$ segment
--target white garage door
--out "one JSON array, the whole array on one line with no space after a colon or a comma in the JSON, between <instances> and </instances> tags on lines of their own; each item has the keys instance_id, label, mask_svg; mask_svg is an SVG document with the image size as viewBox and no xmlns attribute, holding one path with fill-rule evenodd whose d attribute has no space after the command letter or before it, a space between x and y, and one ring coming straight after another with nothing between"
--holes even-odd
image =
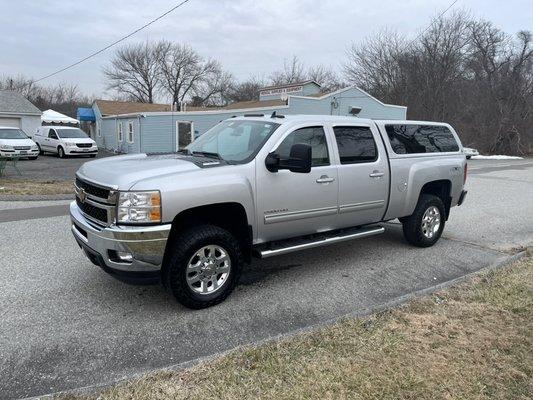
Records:
<instances>
[{"instance_id":1,"label":"white garage door","mask_svg":"<svg viewBox=\"0 0 533 400\"><path fill-rule=\"evenodd\" d=\"M13 127L20 128L21 119L19 118L14 118L0 117L0 126L7 127Z\"/></svg>"}]
</instances>

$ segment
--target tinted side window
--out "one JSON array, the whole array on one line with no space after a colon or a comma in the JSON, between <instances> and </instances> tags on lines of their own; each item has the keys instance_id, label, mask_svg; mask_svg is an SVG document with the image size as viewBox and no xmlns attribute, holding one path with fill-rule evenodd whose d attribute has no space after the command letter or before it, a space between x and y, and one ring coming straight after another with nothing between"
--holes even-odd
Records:
<instances>
[{"instance_id":1,"label":"tinted side window","mask_svg":"<svg viewBox=\"0 0 533 400\"><path fill-rule=\"evenodd\" d=\"M54 139L58 139L58 137L54 129L50 129L48 133L48 137Z\"/></svg>"},{"instance_id":2,"label":"tinted side window","mask_svg":"<svg viewBox=\"0 0 533 400\"><path fill-rule=\"evenodd\" d=\"M371 162L377 160L377 148L370 128L366 127L356 127L341 126L337 127L334 127L334 131L339 152L341 164L345 164Z\"/></svg>"},{"instance_id":3,"label":"tinted side window","mask_svg":"<svg viewBox=\"0 0 533 400\"><path fill-rule=\"evenodd\" d=\"M414 125L399 124L395 125L386 125L387 134L394 152L398 154L428 153L439 152L450 152L459 150L458 144L450 130L444 126L420 125Z\"/></svg>"},{"instance_id":4,"label":"tinted side window","mask_svg":"<svg viewBox=\"0 0 533 400\"><path fill-rule=\"evenodd\" d=\"M307 127L296 130L288 135L278 147L277 151L281 159L288 159L290 155L290 150L293 144L309 144L312 148L312 167L329 165L329 157L325 133L323 127Z\"/></svg>"}]
</instances>

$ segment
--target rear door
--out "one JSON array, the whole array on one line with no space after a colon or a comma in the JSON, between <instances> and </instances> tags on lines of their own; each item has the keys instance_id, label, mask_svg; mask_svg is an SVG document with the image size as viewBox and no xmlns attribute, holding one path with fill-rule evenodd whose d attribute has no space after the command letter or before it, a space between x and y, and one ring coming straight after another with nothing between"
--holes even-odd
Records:
<instances>
[{"instance_id":1,"label":"rear door","mask_svg":"<svg viewBox=\"0 0 533 400\"><path fill-rule=\"evenodd\" d=\"M370 124L342 123L331 126L334 134L339 163L338 168L339 192L339 210L337 226L341 228L361 225L381 221L386 210L389 196L389 171L387 155L383 143L375 126Z\"/></svg>"}]
</instances>

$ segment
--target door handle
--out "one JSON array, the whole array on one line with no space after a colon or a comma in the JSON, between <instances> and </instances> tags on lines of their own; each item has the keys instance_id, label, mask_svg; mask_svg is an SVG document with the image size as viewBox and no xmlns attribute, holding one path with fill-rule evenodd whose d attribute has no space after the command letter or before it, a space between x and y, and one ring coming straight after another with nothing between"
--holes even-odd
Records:
<instances>
[{"instance_id":1,"label":"door handle","mask_svg":"<svg viewBox=\"0 0 533 400\"><path fill-rule=\"evenodd\" d=\"M376 170L373 171L373 172L369 174L369 177L376 178L376 177L380 177L384 176L384 173L382 172L380 172Z\"/></svg>"},{"instance_id":2,"label":"door handle","mask_svg":"<svg viewBox=\"0 0 533 400\"><path fill-rule=\"evenodd\" d=\"M329 183L334 181L336 179L332 177L328 177L327 175L322 175L320 178L316 179L316 182L319 183Z\"/></svg>"}]
</instances>

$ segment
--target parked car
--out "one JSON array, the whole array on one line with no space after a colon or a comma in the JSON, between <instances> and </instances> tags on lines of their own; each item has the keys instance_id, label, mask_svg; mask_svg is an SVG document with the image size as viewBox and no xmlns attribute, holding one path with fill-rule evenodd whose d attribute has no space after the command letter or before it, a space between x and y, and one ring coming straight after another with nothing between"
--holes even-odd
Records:
<instances>
[{"instance_id":1,"label":"parked car","mask_svg":"<svg viewBox=\"0 0 533 400\"><path fill-rule=\"evenodd\" d=\"M7 127L0 126L0 157L5 158L28 158L31 160L37 159L39 152L36 143L32 140L19 128Z\"/></svg>"},{"instance_id":2,"label":"parked car","mask_svg":"<svg viewBox=\"0 0 533 400\"><path fill-rule=\"evenodd\" d=\"M71 155L88 155L93 158L98 154L98 149L95 141L88 137L87 134L80 129L75 127L55 126L40 126L33 137L38 146L40 154L44 154L45 152L58 154L60 158Z\"/></svg>"},{"instance_id":3,"label":"parked car","mask_svg":"<svg viewBox=\"0 0 533 400\"><path fill-rule=\"evenodd\" d=\"M399 218L407 242L420 247L432 246L440 238L452 207L463 203L466 193L464 189L467 167L459 138L451 126L444 123L401 121L375 121L350 117L322 116L282 116L274 114L269 117L255 115L232 118L219 123L177 154L133 154L86 162L76 173L76 201L70 204L72 234L91 262L118 278L138 279L151 278L160 279L180 303L191 308L209 307L225 299L237 284L243 265L256 257L263 258L383 233L381 222Z\"/></svg>"},{"instance_id":4,"label":"parked car","mask_svg":"<svg viewBox=\"0 0 533 400\"><path fill-rule=\"evenodd\" d=\"M467 159L471 159L472 156L478 156L479 154L478 150L471 148L463 147L463 153L465 154Z\"/></svg>"}]
</instances>

